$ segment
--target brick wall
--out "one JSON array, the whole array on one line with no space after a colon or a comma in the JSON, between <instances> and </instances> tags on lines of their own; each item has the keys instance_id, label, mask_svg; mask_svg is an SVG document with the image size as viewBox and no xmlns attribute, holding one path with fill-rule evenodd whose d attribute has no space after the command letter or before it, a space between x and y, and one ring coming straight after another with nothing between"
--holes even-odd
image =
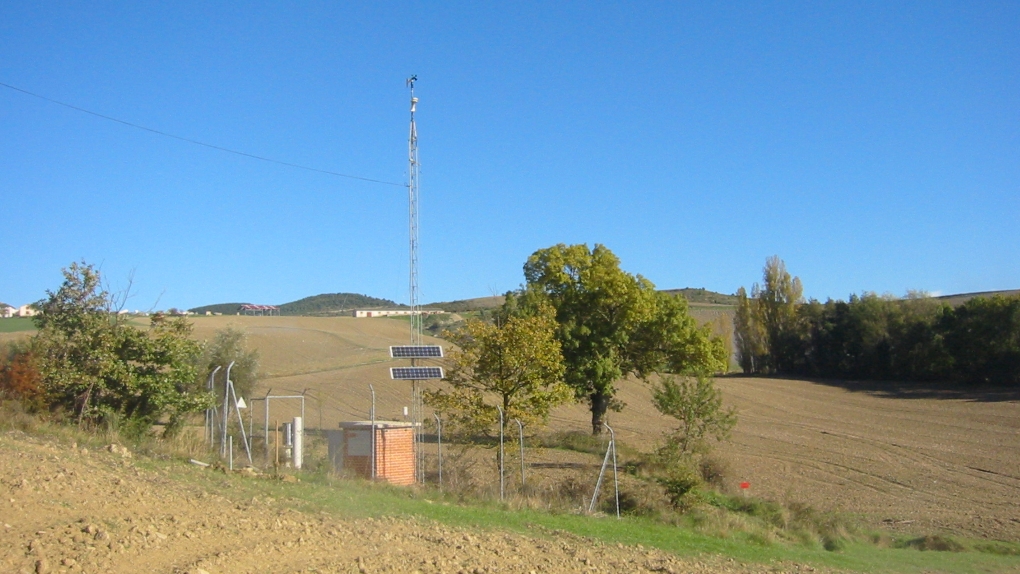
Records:
<instances>
[{"instance_id":1,"label":"brick wall","mask_svg":"<svg viewBox=\"0 0 1020 574\"><path fill-rule=\"evenodd\" d=\"M378 426L375 431L376 441L376 478L397 485L412 485L416 482L415 459L413 449L413 428L409 426L405 427ZM345 429L342 444L336 444L337 449L343 451L330 455L342 457L342 463L338 465L338 461L334 460L334 466L367 478L371 477L371 466L370 427L366 425Z\"/></svg>"},{"instance_id":2,"label":"brick wall","mask_svg":"<svg viewBox=\"0 0 1020 574\"><path fill-rule=\"evenodd\" d=\"M415 460L413 450L413 428L390 428L388 429L376 429L376 476L396 485L410 485L415 483Z\"/></svg>"}]
</instances>

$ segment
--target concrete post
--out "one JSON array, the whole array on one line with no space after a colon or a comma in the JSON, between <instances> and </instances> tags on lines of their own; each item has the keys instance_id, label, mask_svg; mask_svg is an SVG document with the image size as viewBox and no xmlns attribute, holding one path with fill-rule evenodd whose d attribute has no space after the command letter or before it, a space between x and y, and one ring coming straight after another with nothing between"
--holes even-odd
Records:
<instances>
[{"instance_id":1,"label":"concrete post","mask_svg":"<svg viewBox=\"0 0 1020 574\"><path fill-rule=\"evenodd\" d=\"M293 463L295 469L301 469L303 462L303 437L304 433L303 428L303 422L302 417L295 417L293 420L293 440L294 444L293 449Z\"/></svg>"}]
</instances>

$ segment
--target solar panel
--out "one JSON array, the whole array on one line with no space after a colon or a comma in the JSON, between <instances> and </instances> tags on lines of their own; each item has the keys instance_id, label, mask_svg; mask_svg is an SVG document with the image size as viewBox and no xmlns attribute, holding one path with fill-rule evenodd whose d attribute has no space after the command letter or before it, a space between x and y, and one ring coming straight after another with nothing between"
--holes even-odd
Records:
<instances>
[{"instance_id":1,"label":"solar panel","mask_svg":"<svg viewBox=\"0 0 1020 574\"><path fill-rule=\"evenodd\" d=\"M391 375L391 379L398 380L419 380L442 379L444 375L442 367L390 367Z\"/></svg>"},{"instance_id":2,"label":"solar panel","mask_svg":"<svg viewBox=\"0 0 1020 574\"><path fill-rule=\"evenodd\" d=\"M443 352L442 347L437 345L412 345L408 346L390 346L390 353L392 358L443 358Z\"/></svg>"}]
</instances>

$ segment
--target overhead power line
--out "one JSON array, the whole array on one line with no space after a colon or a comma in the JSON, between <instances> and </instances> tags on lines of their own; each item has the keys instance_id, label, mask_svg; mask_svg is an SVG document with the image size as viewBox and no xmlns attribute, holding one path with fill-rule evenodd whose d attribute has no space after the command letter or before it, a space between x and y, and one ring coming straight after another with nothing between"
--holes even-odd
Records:
<instances>
[{"instance_id":1,"label":"overhead power line","mask_svg":"<svg viewBox=\"0 0 1020 574\"><path fill-rule=\"evenodd\" d=\"M0 86L62 106L87 114L134 128L181 141L225 152L262 161L304 170L340 177L368 182L401 187L406 187L406 184L363 177L320 169L248 153L180 136L99 113L64 102L60 101L1 82Z\"/></svg>"}]
</instances>

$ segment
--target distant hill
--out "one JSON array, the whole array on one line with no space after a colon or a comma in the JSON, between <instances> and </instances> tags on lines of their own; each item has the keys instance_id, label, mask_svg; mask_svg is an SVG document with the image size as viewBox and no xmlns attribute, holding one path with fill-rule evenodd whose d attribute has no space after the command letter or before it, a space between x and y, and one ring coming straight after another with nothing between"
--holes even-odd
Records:
<instances>
[{"instance_id":1,"label":"distant hill","mask_svg":"<svg viewBox=\"0 0 1020 574\"><path fill-rule=\"evenodd\" d=\"M704 288L688 288L662 290L663 292L676 295L677 294L683 295L687 299L689 303L700 304L733 305L737 305L737 299L736 295L729 295L711 291Z\"/></svg>"},{"instance_id":2,"label":"distant hill","mask_svg":"<svg viewBox=\"0 0 1020 574\"><path fill-rule=\"evenodd\" d=\"M940 296L936 298L955 307L961 305L971 299L978 297L992 297L996 295L1001 295L1007 297L1020 295L1020 289L1014 290L1005 290L981 292Z\"/></svg>"},{"instance_id":3,"label":"distant hill","mask_svg":"<svg viewBox=\"0 0 1020 574\"><path fill-rule=\"evenodd\" d=\"M304 298L296 301L278 305L281 315L327 316L345 313L354 309L375 308L403 308L407 306L398 304L390 300L371 297L366 295L349 293L335 293L333 294L322 294ZM198 314L212 313L233 314L238 313L239 308L244 302L215 304L197 307L188 310Z\"/></svg>"},{"instance_id":4,"label":"distant hill","mask_svg":"<svg viewBox=\"0 0 1020 574\"><path fill-rule=\"evenodd\" d=\"M313 295L312 296L279 306L281 315L313 315L318 316L335 315L355 309L386 308L393 309L406 308L406 306L387 299L381 299L359 294L343 293Z\"/></svg>"},{"instance_id":5,"label":"distant hill","mask_svg":"<svg viewBox=\"0 0 1020 574\"><path fill-rule=\"evenodd\" d=\"M224 314L228 315L237 313L241 305L246 303L222 303L218 304L208 305L189 309L189 311L199 314L205 314L206 312Z\"/></svg>"},{"instance_id":6,"label":"distant hill","mask_svg":"<svg viewBox=\"0 0 1020 574\"><path fill-rule=\"evenodd\" d=\"M439 309L451 313L460 313L498 308L504 303L505 297L501 295L499 296L494 296L447 302L432 303L421 306L425 309Z\"/></svg>"}]
</instances>

